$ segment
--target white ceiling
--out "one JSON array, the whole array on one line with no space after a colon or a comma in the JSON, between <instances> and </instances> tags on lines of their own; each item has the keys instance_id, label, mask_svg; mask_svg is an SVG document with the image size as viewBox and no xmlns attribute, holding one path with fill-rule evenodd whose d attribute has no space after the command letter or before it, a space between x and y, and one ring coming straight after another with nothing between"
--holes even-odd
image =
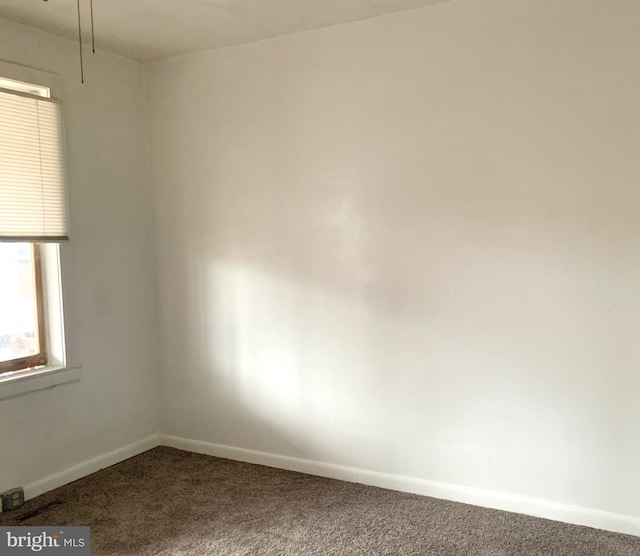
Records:
<instances>
[{"instance_id":1,"label":"white ceiling","mask_svg":"<svg viewBox=\"0 0 640 556\"><path fill-rule=\"evenodd\" d=\"M93 0L97 48L144 62L187 53L237 44L359 20L436 3L445 0ZM77 23L76 0L0 0L0 16L33 27L70 39L77 40ZM81 0L84 40L90 41L89 0Z\"/></svg>"}]
</instances>

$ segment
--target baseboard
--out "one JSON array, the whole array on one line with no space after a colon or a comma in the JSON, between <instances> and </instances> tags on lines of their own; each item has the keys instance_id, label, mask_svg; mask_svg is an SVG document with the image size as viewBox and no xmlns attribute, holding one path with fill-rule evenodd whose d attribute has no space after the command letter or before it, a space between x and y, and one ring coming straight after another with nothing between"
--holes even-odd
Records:
<instances>
[{"instance_id":1,"label":"baseboard","mask_svg":"<svg viewBox=\"0 0 640 556\"><path fill-rule=\"evenodd\" d=\"M156 433L140 440L68 468L60 472L48 476L24 486L25 495L25 499L30 499L67 484L82 478L95 472L118 463L149 450L159 445L159 437Z\"/></svg>"},{"instance_id":2,"label":"baseboard","mask_svg":"<svg viewBox=\"0 0 640 556\"><path fill-rule=\"evenodd\" d=\"M400 476L311 460L279 455L160 434L160 444L178 449L246 462L352 482L459 502L543 518L620 533L640 536L640 518L593 509L511 494L404 476Z\"/></svg>"}]
</instances>

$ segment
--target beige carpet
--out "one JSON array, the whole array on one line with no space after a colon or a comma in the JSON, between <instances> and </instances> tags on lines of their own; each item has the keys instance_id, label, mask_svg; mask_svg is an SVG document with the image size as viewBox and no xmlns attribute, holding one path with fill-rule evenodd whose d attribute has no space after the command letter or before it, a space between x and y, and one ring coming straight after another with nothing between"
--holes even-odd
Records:
<instances>
[{"instance_id":1,"label":"beige carpet","mask_svg":"<svg viewBox=\"0 0 640 556\"><path fill-rule=\"evenodd\" d=\"M165 448L158 448L30 501L16 512L0 515L0 525L91 525L93 555L215 555L219 556L344 555L532 556L540 555L574 556L640 555L640 538L575 526L514 514L226 460ZM19 523L18 517L58 500L41 514Z\"/></svg>"}]
</instances>

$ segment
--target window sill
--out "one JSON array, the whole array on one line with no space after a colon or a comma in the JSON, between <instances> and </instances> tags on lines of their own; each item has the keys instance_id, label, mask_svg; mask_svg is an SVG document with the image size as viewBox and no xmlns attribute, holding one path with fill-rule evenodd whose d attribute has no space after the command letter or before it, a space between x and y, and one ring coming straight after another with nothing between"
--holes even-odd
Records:
<instances>
[{"instance_id":1,"label":"window sill","mask_svg":"<svg viewBox=\"0 0 640 556\"><path fill-rule=\"evenodd\" d=\"M4 374L0 376L0 400L25 394L34 391L46 389L81 379L82 365L70 366L45 367L43 368Z\"/></svg>"}]
</instances>

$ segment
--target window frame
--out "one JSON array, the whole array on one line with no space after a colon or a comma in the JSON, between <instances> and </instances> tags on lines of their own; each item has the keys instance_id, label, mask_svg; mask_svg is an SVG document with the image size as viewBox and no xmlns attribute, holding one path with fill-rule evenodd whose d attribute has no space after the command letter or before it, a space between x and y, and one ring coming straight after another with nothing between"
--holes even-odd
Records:
<instances>
[{"instance_id":1,"label":"window frame","mask_svg":"<svg viewBox=\"0 0 640 556\"><path fill-rule=\"evenodd\" d=\"M47 365L15 371L0 372L0 402L5 399L23 395L78 381L82 379L84 365L77 360L74 311L73 303L69 304L68 292L73 290L73 274L69 271L73 254L69 242L39 242L34 238L30 243L39 245L42 288L44 333L42 337L46 347L47 355ZM64 102L64 82L62 76L38 69L0 60L0 76L7 79L49 88L51 98Z\"/></svg>"}]
</instances>

